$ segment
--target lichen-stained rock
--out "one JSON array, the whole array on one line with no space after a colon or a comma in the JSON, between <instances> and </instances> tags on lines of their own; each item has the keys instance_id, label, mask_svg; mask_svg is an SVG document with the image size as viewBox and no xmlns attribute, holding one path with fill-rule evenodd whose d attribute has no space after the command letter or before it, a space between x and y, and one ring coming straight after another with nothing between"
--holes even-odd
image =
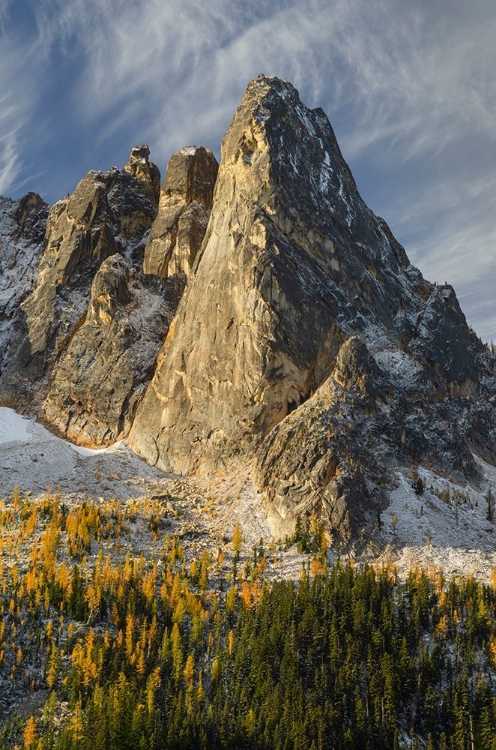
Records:
<instances>
[{"instance_id":1,"label":"lichen-stained rock","mask_svg":"<svg viewBox=\"0 0 496 750\"><path fill-rule=\"evenodd\" d=\"M171 157L161 191L158 214L150 232L145 250L143 270L145 274L166 277L176 275L187 278L190 274L206 231L212 205L213 192L218 170L218 165L214 155L208 148L192 146L181 149Z\"/></svg>"},{"instance_id":2,"label":"lichen-stained rock","mask_svg":"<svg viewBox=\"0 0 496 750\"><path fill-rule=\"evenodd\" d=\"M102 263L92 283L90 304L85 322L74 334L70 342L54 366L47 394L43 404L43 415L46 422L74 442L89 446L109 444L124 436L129 429L139 397L151 373L172 316L172 308L152 283L142 284L136 270L131 268L121 255L114 254Z\"/></svg>"},{"instance_id":3,"label":"lichen-stained rock","mask_svg":"<svg viewBox=\"0 0 496 750\"><path fill-rule=\"evenodd\" d=\"M44 374L48 365L56 360L70 339L76 327L84 320L89 299L92 280L101 263L115 251L130 254L139 243L155 218L157 207L159 171L148 159L148 148L142 146L132 150L129 162L122 170L112 168L105 172L91 172L80 181L72 195L52 206L49 212L46 231L46 246L39 266L36 287L20 306L25 319L26 335L13 367L23 376L32 382Z\"/></svg>"},{"instance_id":4,"label":"lichen-stained rock","mask_svg":"<svg viewBox=\"0 0 496 750\"><path fill-rule=\"evenodd\" d=\"M140 409L130 438L134 447L148 459L162 467L186 472L200 465L213 468L257 442L327 379L341 343L355 332L371 337L408 338L433 289L409 263L405 253L384 224L363 204L324 112L303 106L294 87L278 79L262 76L252 81L224 139L211 217L195 275L189 282L160 357L158 369Z\"/></svg>"},{"instance_id":5,"label":"lichen-stained rock","mask_svg":"<svg viewBox=\"0 0 496 750\"><path fill-rule=\"evenodd\" d=\"M463 481L477 476L477 469L471 453L469 433L463 434L461 403L453 403L448 410L441 402L430 403L422 380L423 368L414 365L408 355L395 353L392 360L383 359L381 368L358 336L353 336L340 349L333 372L312 397L274 428L257 450L255 478L266 504L271 532L278 537L292 536L298 517L307 518L314 514L329 530L335 542L346 544L361 539L370 539L377 530L377 517L387 504L387 490L391 488L391 469L396 466L406 466L413 469L421 463ZM418 401L426 399L421 409Z\"/></svg>"}]
</instances>

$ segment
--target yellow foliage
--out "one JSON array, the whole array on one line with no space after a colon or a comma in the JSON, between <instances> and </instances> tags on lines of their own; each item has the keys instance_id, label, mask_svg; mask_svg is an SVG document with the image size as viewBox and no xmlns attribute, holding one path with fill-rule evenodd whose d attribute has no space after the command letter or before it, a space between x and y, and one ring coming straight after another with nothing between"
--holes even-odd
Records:
<instances>
[{"instance_id":1,"label":"yellow foliage","mask_svg":"<svg viewBox=\"0 0 496 750\"><path fill-rule=\"evenodd\" d=\"M241 550L243 542L243 536L240 525L241 524L237 523L234 529L232 539L232 544L233 550L235 554L239 554Z\"/></svg>"},{"instance_id":2,"label":"yellow foliage","mask_svg":"<svg viewBox=\"0 0 496 750\"><path fill-rule=\"evenodd\" d=\"M234 610L237 597L237 590L233 585L228 591L226 597L226 608L228 612L233 612Z\"/></svg>"},{"instance_id":3,"label":"yellow foliage","mask_svg":"<svg viewBox=\"0 0 496 750\"><path fill-rule=\"evenodd\" d=\"M27 721L24 730L23 734L24 750L29 750L33 747L37 737L37 732L36 721L34 716L30 716Z\"/></svg>"},{"instance_id":4,"label":"yellow foliage","mask_svg":"<svg viewBox=\"0 0 496 750\"><path fill-rule=\"evenodd\" d=\"M194 674L194 661L193 657L190 653L187 658L184 670L184 677L186 685L189 686L193 680Z\"/></svg>"},{"instance_id":5,"label":"yellow foliage","mask_svg":"<svg viewBox=\"0 0 496 750\"><path fill-rule=\"evenodd\" d=\"M228 653L231 658L232 654L234 646L234 634L232 629L231 629L228 634L228 639L227 644L228 642Z\"/></svg>"},{"instance_id":6,"label":"yellow foliage","mask_svg":"<svg viewBox=\"0 0 496 750\"><path fill-rule=\"evenodd\" d=\"M72 736L75 741L80 741L83 737L83 731L84 727L83 720L83 715L81 701L78 701L75 708L73 716L71 718L69 726Z\"/></svg>"},{"instance_id":7,"label":"yellow foliage","mask_svg":"<svg viewBox=\"0 0 496 750\"><path fill-rule=\"evenodd\" d=\"M447 619L446 615L443 615L440 619L436 627L436 635L437 635L442 638L446 635L447 629Z\"/></svg>"},{"instance_id":8,"label":"yellow foliage","mask_svg":"<svg viewBox=\"0 0 496 750\"><path fill-rule=\"evenodd\" d=\"M324 564L320 555L316 555L313 559L310 568L310 576L315 577L321 575L325 572L326 568L325 564Z\"/></svg>"},{"instance_id":9,"label":"yellow foliage","mask_svg":"<svg viewBox=\"0 0 496 750\"><path fill-rule=\"evenodd\" d=\"M220 662L218 658L215 658L212 663L211 672L211 676L212 682L216 682L220 677L221 671L220 666Z\"/></svg>"},{"instance_id":10,"label":"yellow foliage","mask_svg":"<svg viewBox=\"0 0 496 750\"><path fill-rule=\"evenodd\" d=\"M246 608L250 608L252 603L251 591L249 583L245 581L242 585L241 594L241 598L243 603Z\"/></svg>"},{"instance_id":11,"label":"yellow foliage","mask_svg":"<svg viewBox=\"0 0 496 750\"><path fill-rule=\"evenodd\" d=\"M147 680L146 687L147 708L149 715L153 714L155 694L161 683L160 672L160 668L156 667L154 671L150 675Z\"/></svg>"}]
</instances>

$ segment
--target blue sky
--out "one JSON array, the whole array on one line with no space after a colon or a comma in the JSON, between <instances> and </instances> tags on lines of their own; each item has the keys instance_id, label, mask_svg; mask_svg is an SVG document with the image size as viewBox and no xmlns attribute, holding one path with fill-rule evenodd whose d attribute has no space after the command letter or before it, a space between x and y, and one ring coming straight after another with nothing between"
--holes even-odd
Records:
<instances>
[{"instance_id":1,"label":"blue sky","mask_svg":"<svg viewBox=\"0 0 496 750\"><path fill-rule=\"evenodd\" d=\"M61 0L0 0L0 194L17 197L33 189L50 202L66 195L88 170L124 165L131 146L144 142L150 145L153 159L164 175L167 159L177 148L194 143L210 146L218 155L220 142L249 79L262 72L293 81L308 106L321 106L327 112L363 197L375 212L384 217L415 263L431 281L453 283L470 324L484 340L496 339L496 15L494 0L255 0Z\"/></svg>"}]
</instances>

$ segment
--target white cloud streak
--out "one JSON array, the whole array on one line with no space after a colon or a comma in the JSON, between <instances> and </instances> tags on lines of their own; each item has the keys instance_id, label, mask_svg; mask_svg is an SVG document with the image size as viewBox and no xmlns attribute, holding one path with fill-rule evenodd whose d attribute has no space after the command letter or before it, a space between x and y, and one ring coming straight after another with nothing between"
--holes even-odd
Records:
<instances>
[{"instance_id":1,"label":"white cloud streak","mask_svg":"<svg viewBox=\"0 0 496 750\"><path fill-rule=\"evenodd\" d=\"M6 194L15 181L20 170L21 162L18 143L16 137L15 132L4 134L0 139L0 194Z\"/></svg>"},{"instance_id":2,"label":"white cloud streak","mask_svg":"<svg viewBox=\"0 0 496 750\"><path fill-rule=\"evenodd\" d=\"M429 5L415 11L396 0L334 0L291 0L248 4L235 0L170 0L165 3L160 0L47 0L37 5L40 36L46 49L60 43L68 56L76 48L84 57L80 80L75 82L75 100L83 116L97 118L122 106L118 126L141 115L142 123L147 103L158 126L148 123L148 131L160 140L160 151L166 138L178 145L177 137L200 131L207 138L214 136L236 104L248 79L262 70L289 78L314 102L330 110L344 108L354 121L341 146L351 159L379 144L389 158L403 161L440 150L466 132L494 137L496 94L494 39L496 35L496 17L479 19L477 15L447 20L448 16L437 17Z\"/></svg>"},{"instance_id":3,"label":"white cloud streak","mask_svg":"<svg viewBox=\"0 0 496 750\"><path fill-rule=\"evenodd\" d=\"M42 91L43 68L41 62L43 58L42 51L36 40L27 41L9 30L9 0L0 0L0 194L6 194L20 186L28 179L28 170L26 166L23 153L26 141L30 136L29 127L33 127L31 119L36 103ZM33 132L30 137L35 137Z\"/></svg>"},{"instance_id":4,"label":"white cloud streak","mask_svg":"<svg viewBox=\"0 0 496 750\"><path fill-rule=\"evenodd\" d=\"M393 213L397 220L397 232L406 232L408 252L413 262L420 266L429 279L442 283L446 281L455 286L468 321L482 338L496 340L496 305L494 299L494 281L496 274L496 172L487 172L474 177L469 175L462 181L448 187L442 182L435 182L425 195L417 199L410 193L411 203L407 206L407 193L393 208Z\"/></svg>"},{"instance_id":5,"label":"white cloud streak","mask_svg":"<svg viewBox=\"0 0 496 750\"><path fill-rule=\"evenodd\" d=\"M0 51L0 194L5 194L15 182L22 168L22 163L18 138L20 125L23 120L24 108L21 95L15 95L15 87L9 79L9 74L19 63L11 49L1 46Z\"/></svg>"},{"instance_id":6,"label":"white cloud streak","mask_svg":"<svg viewBox=\"0 0 496 750\"><path fill-rule=\"evenodd\" d=\"M3 31L5 22L8 16L10 3L10 0L0 0L0 30Z\"/></svg>"}]
</instances>

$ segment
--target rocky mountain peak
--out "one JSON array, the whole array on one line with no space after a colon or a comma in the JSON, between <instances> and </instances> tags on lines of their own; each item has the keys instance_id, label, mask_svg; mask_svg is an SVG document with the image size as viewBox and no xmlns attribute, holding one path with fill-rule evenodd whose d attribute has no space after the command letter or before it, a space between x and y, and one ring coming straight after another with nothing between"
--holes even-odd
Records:
<instances>
[{"instance_id":1,"label":"rocky mountain peak","mask_svg":"<svg viewBox=\"0 0 496 750\"><path fill-rule=\"evenodd\" d=\"M5 286L25 278L0 315L0 331L8 342L1 357L0 384L3 401L29 403L55 429L82 445L103 445L127 435L130 445L153 465L176 472L218 472L251 465L276 533L291 533L298 515L317 513L335 536L346 543L372 528L387 499L395 467L412 470L421 462L466 482L478 480L477 455L493 462L496 448L495 360L468 326L452 286L430 284L411 263L385 223L364 204L324 111L305 107L292 84L262 75L250 83L223 141L219 166L211 150L198 146L183 147L170 158L163 184L146 145L134 147L124 168L87 174L68 198L50 207L43 244L39 232L44 207L33 193L17 204L0 201L0 241L7 249L0 282ZM14 265L30 248L30 272L24 276Z\"/></svg>"},{"instance_id":2,"label":"rocky mountain peak","mask_svg":"<svg viewBox=\"0 0 496 750\"><path fill-rule=\"evenodd\" d=\"M212 214L203 245L201 262L183 297L173 329L165 345L162 365L145 400L132 437L135 447L160 465L182 470L227 456L260 439L325 380L343 341L355 333L372 336L394 330L404 315L418 315L431 290L417 271L411 271L406 255L386 227L362 202L326 116L303 105L294 86L278 79L261 76L251 83L223 141ZM189 450L193 434L195 451Z\"/></svg>"},{"instance_id":3,"label":"rocky mountain peak","mask_svg":"<svg viewBox=\"0 0 496 750\"><path fill-rule=\"evenodd\" d=\"M160 170L149 160L150 152L150 148L145 144L132 147L128 161L124 167L123 171L143 183L145 191L149 193L154 203L157 205L160 193Z\"/></svg>"},{"instance_id":4,"label":"rocky mountain peak","mask_svg":"<svg viewBox=\"0 0 496 750\"><path fill-rule=\"evenodd\" d=\"M17 202L14 214L16 222L19 227L19 233L30 239L34 242L41 242L44 235L48 206L38 194L33 192L29 192Z\"/></svg>"},{"instance_id":5,"label":"rocky mountain peak","mask_svg":"<svg viewBox=\"0 0 496 750\"><path fill-rule=\"evenodd\" d=\"M210 215L218 169L218 164L212 152L204 147L191 146L180 149L170 159L161 191L157 218L149 235L144 256L144 273L161 277L176 276L184 280L190 275L203 240Z\"/></svg>"},{"instance_id":6,"label":"rocky mountain peak","mask_svg":"<svg viewBox=\"0 0 496 750\"><path fill-rule=\"evenodd\" d=\"M439 467L471 475L475 469L469 450L481 420L495 423L481 395L481 376L493 383L482 345L468 327L453 290L429 284L411 263L383 220L373 214L362 200L325 113L305 107L293 85L264 75L251 82L223 141L211 215L194 275L189 281L160 356L156 373L140 406L130 436L131 445L153 464L176 471L214 471L256 453L258 483L287 532L300 510L317 509L346 539L371 522L383 501L390 463L430 460ZM430 419L438 425L435 431L426 427ZM474 399L453 403L444 399ZM325 502L322 487L330 487Z\"/></svg>"},{"instance_id":7,"label":"rocky mountain peak","mask_svg":"<svg viewBox=\"0 0 496 750\"><path fill-rule=\"evenodd\" d=\"M24 233L29 232L41 242L40 229L44 230L44 240L34 285L27 289L18 311L14 333L10 336L11 346L9 361L5 363L4 383L8 383L9 399L26 403L33 392L32 383L44 378L71 340L75 330L84 320L88 309L93 278L106 258L118 252L129 257L131 263L157 213L156 188L160 180L158 168L150 161L148 147L140 147L132 150L128 164L121 170L114 167L106 171L90 171L78 184L72 194L52 206L42 222L43 207L38 196L29 193L16 207L16 221ZM46 382L38 387L37 400L44 394Z\"/></svg>"},{"instance_id":8,"label":"rocky mountain peak","mask_svg":"<svg viewBox=\"0 0 496 750\"><path fill-rule=\"evenodd\" d=\"M218 170L218 163L212 151L202 146L190 146L179 149L170 159L162 188L164 196L170 199L175 197L179 201L190 203L194 201L211 209L214 188Z\"/></svg>"},{"instance_id":9,"label":"rocky mountain peak","mask_svg":"<svg viewBox=\"0 0 496 750\"><path fill-rule=\"evenodd\" d=\"M129 158L128 162L124 169L127 171L129 171L138 164L144 166L148 166L150 162L149 163L150 150L147 144L144 144L132 147Z\"/></svg>"}]
</instances>

